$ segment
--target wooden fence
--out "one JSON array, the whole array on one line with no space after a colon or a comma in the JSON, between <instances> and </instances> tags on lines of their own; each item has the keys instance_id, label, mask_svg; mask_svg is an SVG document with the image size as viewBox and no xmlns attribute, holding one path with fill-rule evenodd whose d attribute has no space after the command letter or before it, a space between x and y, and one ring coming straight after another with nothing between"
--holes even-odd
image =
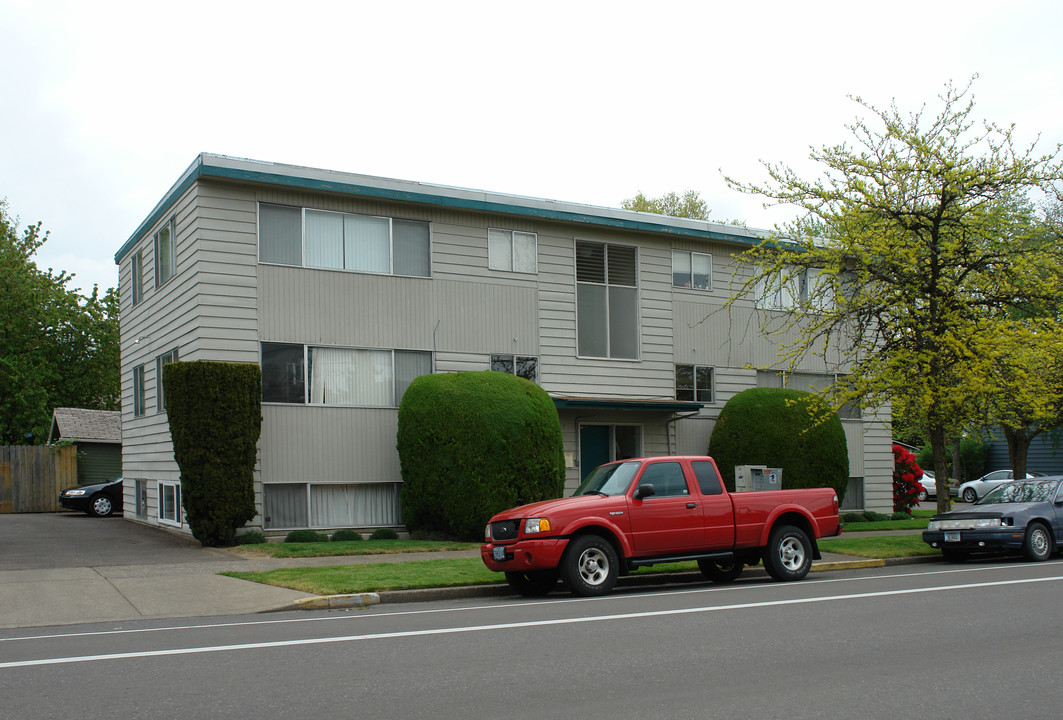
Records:
<instances>
[{"instance_id":1,"label":"wooden fence","mask_svg":"<svg viewBox=\"0 0 1063 720\"><path fill-rule=\"evenodd\" d=\"M46 446L0 446L0 513L54 512L60 510L57 497L60 491L77 484L77 449L72 446L57 448Z\"/></svg>"}]
</instances>

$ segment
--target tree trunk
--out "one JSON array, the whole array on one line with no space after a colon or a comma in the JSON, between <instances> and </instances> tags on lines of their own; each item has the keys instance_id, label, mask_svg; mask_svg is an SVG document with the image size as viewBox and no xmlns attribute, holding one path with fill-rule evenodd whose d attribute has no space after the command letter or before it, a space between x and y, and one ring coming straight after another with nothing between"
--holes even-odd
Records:
<instances>
[{"instance_id":1,"label":"tree trunk","mask_svg":"<svg viewBox=\"0 0 1063 720\"><path fill-rule=\"evenodd\" d=\"M1019 429L1004 427L1004 432L1007 443L1010 463L1015 479L1024 479L1027 473L1027 463L1028 451L1033 435L1029 434L1025 428Z\"/></svg>"},{"instance_id":2,"label":"tree trunk","mask_svg":"<svg viewBox=\"0 0 1063 720\"><path fill-rule=\"evenodd\" d=\"M937 493L937 513L949 512L951 502L948 490L948 482L949 476L947 458L947 443L944 428L940 426L931 428L929 432L933 457L933 463Z\"/></svg>"}]
</instances>

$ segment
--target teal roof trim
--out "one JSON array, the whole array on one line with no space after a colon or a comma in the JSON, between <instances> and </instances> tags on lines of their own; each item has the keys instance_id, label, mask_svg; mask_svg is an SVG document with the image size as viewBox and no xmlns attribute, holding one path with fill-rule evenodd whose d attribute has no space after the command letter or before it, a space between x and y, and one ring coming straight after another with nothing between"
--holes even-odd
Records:
<instances>
[{"instance_id":1,"label":"teal roof trim","mask_svg":"<svg viewBox=\"0 0 1063 720\"><path fill-rule=\"evenodd\" d=\"M156 223L163 219L172 204L198 180L208 178L244 182L363 197L536 218L604 227L752 245L760 241L760 237L744 229L734 234L708 228L691 227L667 222L656 222L640 217L647 214L601 208L603 213L595 213L592 205L584 212L570 209L539 207L545 201L528 198L523 204L520 197L482 193L498 199L477 199L467 195L480 192L454 189L449 194L443 187L437 192L423 192L390 187L365 184L324 179L307 175L290 174L219 164L212 164L208 161L215 156L201 155L179 180L115 255L115 263L119 263ZM628 217L614 217L610 212L619 212ZM557 203L568 208L581 207L571 204ZM255 163L269 168L266 163Z\"/></svg>"},{"instance_id":2,"label":"teal roof trim","mask_svg":"<svg viewBox=\"0 0 1063 720\"><path fill-rule=\"evenodd\" d=\"M554 396L552 399L557 410L571 409L631 410L671 412L696 412L704 407L704 403L690 401L668 400L636 399L587 398L571 397L560 397Z\"/></svg>"}]
</instances>

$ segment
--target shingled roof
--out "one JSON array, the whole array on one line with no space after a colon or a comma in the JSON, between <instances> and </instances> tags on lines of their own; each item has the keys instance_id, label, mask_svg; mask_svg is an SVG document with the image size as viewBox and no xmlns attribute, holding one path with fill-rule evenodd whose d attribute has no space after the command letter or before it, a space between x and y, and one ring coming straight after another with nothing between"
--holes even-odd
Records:
<instances>
[{"instance_id":1,"label":"shingled roof","mask_svg":"<svg viewBox=\"0 0 1063 720\"><path fill-rule=\"evenodd\" d=\"M53 412L53 420L48 442L54 442L60 439L105 443L121 444L122 438L121 411L105 411L74 408L55 408Z\"/></svg>"}]
</instances>

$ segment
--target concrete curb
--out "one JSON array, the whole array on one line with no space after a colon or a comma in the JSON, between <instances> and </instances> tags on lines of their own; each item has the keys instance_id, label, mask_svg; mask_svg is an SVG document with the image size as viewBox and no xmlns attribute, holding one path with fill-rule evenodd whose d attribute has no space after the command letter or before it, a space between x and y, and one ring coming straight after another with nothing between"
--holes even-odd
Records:
<instances>
[{"instance_id":1,"label":"concrete curb","mask_svg":"<svg viewBox=\"0 0 1063 720\"><path fill-rule=\"evenodd\" d=\"M379 604L408 603L513 595L508 585L503 584L480 585L400 590L312 597L300 600L276 610L302 610L347 609ZM940 562L941 557L937 555L879 559L860 559L849 561L834 561L814 563L810 572L818 572L879 567L930 562ZM621 578L618 584L622 586L664 586L707 581L699 572L681 572ZM747 569L746 575L766 574L762 567Z\"/></svg>"}]
</instances>

